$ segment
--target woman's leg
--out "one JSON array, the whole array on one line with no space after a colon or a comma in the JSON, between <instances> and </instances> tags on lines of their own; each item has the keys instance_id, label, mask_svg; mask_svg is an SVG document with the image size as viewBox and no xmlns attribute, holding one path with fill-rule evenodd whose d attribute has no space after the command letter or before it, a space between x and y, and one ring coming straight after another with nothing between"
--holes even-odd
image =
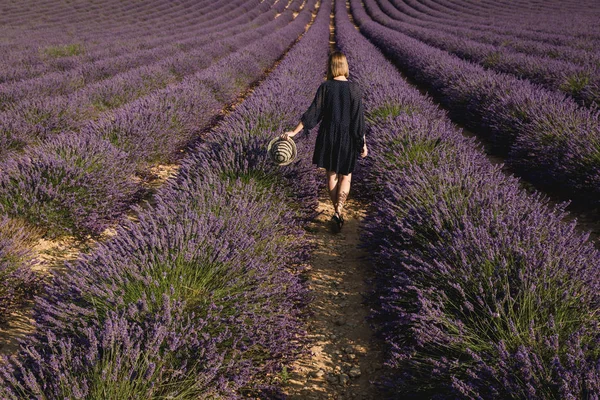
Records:
<instances>
[{"instance_id":1,"label":"woman's leg","mask_svg":"<svg viewBox=\"0 0 600 400\"><path fill-rule=\"evenodd\" d=\"M350 188L351 182L351 172L347 175L339 175L338 189L337 198L337 202L336 200L337 206L336 210L338 215L342 216L344 206L348 196Z\"/></svg>"},{"instance_id":2,"label":"woman's leg","mask_svg":"<svg viewBox=\"0 0 600 400\"><path fill-rule=\"evenodd\" d=\"M336 208L337 210L338 187L338 176L335 171L327 171L327 173L328 191L335 211Z\"/></svg>"}]
</instances>

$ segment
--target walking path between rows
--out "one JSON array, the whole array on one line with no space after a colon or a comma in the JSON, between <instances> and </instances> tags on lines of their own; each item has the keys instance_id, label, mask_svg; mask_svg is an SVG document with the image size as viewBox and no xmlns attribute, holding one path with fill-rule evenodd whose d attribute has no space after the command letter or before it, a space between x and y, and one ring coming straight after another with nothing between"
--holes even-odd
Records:
<instances>
[{"instance_id":1,"label":"walking path between rows","mask_svg":"<svg viewBox=\"0 0 600 400\"><path fill-rule=\"evenodd\" d=\"M372 335L372 330L367 321L369 308L363 301L363 295L368 291L367 282L371 272L368 265L365 252L360 247L360 225L367 212L368 205L352 198L352 188L344 208L345 223L341 232L333 234L331 217L335 211L324 186L319 195L317 211L318 215L307 228L316 246L307 275L307 284L313 296L308 308L307 326L308 338L311 342L310 353L294 362L283 390L290 400L351 399L369 400L377 398L371 381L377 378L382 368L382 353ZM330 17L330 51L336 51L334 12L333 6ZM321 181L325 182L325 174L323 170Z\"/></svg>"},{"instance_id":2,"label":"walking path between rows","mask_svg":"<svg viewBox=\"0 0 600 400\"><path fill-rule=\"evenodd\" d=\"M311 353L295 362L284 389L290 400L343 399L356 399L367 400L375 398L374 386L369 382L381 373L381 352L372 336L372 331L366 319L370 309L363 301L363 294L369 290L366 283L370 274L365 252L359 248L360 224L366 213L367 205L350 198L345 207L345 223L340 233L332 233L330 220L333 213L333 206L323 189L319 200L318 217L307 227L317 247L313 254L310 269L307 273L308 282L313 298L310 304L307 330L312 341Z\"/></svg>"}]
</instances>

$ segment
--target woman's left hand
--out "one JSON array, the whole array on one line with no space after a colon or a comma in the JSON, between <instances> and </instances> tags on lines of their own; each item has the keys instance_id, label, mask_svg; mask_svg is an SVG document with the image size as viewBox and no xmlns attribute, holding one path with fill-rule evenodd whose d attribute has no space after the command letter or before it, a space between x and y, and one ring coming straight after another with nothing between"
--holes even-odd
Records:
<instances>
[{"instance_id":1,"label":"woman's left hand","mask_svg":"<svg viewBox=\"0 0 600 400\"><path fill-rule=\"evenodd\" d=\"M293 137L294 136L294 132L290 131L286 132L285 132L280 136L282 140L283 139L286 140Z\"/></svg>"},{"instance_id":2,"label":"woman's left hand","mask_svg":"<svg viewBox=\"0 0 600 400\"><path fill-rule=\"evenodd\" d=\"M368 151L367 146L368 145L364 144L362 151L360 154L361 158L365 158L368 154Z\"/></svg>"}]
</instances>

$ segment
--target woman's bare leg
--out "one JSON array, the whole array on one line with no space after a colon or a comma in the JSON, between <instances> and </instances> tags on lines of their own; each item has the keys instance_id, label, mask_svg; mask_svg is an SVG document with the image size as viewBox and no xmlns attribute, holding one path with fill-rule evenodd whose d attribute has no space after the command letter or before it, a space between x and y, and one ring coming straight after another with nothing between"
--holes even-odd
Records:
<instances>
[{"instance_id":1,"label":"woman's bare leg","mask_svg":"<svg viewBox=\"0 0 600 400\"><path fill-rule=\"evenodd\" d=\"M336 211L338 215L342 216L344 206L348 196L350 188L351 182L351 173L347 175L339 175L337 199L336 204L337 204Z\"/></svg>"},{"instance_id":2,"label":"woman's bare leg","mask_svg":"<svg viewBox=\"0 0 600 400\"><path fill-rule=\"evenodd\" d=\"M338 188L338 176L335 171L327 171L327 173L328 191L335 211L336 208L337 210Z\"/></svg>"}]
</instances>

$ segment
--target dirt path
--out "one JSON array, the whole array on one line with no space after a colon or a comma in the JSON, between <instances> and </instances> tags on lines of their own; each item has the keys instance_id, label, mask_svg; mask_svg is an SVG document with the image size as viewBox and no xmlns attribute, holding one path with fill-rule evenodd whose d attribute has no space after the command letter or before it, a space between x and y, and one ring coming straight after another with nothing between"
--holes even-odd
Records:
<instances>
[{"instance_id":1,"label":"dirt path","mask_svg":"<svg viewBox=\"0 0 600 400\"><path fill-rule=\"evenodd\" d=\"M363 303L363 295L367 290L366 282L369 272L364 251L358 247L360 242L360 224L366 213L366 205L352 199L352 193L345 207L345 225L340 233L332 233L331 217L334 211L330 199L322 187L317 210L318 215L308 228L317 247L312 255L311 267L307 273L308 285L313 298L307 309L308 320L306 328L310 342L310 353L293 363L286 382L281 387L290 400L333 399L353 399L368 400L376 398L375 391L370 381L376 378L381 369L381 352L372 338L372 331L366 319L370 309ZM330 51L336 51L334 15L335 7L332 7L330 19Z\"/></svg>"},{"instance_id":2,"label":"dirt path","mask_svg":"<svg viewBox=\"0 0 600 400\"><path fill-rule=\"evenodd\" d=\"M319 215L311 224L309 230L318 247L313 253L307 282L314 297L309 306L309 320L306 328L311 342L311 354L298 360L293 365L283 389L290 399L357 399L366 400L375 398L374 391L369 381L377 376L381 366L381 353L372 341L372 331L365 319L369 312L368 307L363 304L363 294L367 290L365 282L369 274L364 251L358 248L360 224L365 214L365 205L350 199L346 207L345 217L346 222L341 232L336 234L332 233L330 224L333 208L324 192L319 201L318 211Z\"/></svg>"}]
</instances>

